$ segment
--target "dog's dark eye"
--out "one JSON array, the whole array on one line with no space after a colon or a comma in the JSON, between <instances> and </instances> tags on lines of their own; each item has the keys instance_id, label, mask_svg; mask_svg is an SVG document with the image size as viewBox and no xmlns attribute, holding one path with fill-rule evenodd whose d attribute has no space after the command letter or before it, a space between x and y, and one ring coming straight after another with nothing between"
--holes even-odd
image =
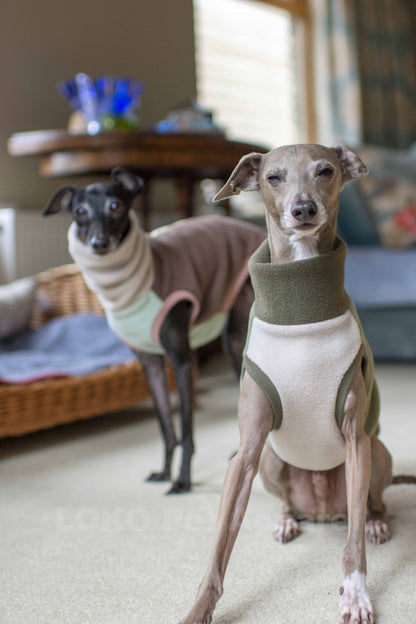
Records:
<instances>
[{"instance_id":1,"label":"dog's dark eye","mask_svg":"<svg viewBox=\"0 0 416 624\"><path fill-rule=\"evenodd\" d=\"M282 181L282 177L280 175L276 174L272 174L272 175L267 176L267 180L272 184L275 184Z\"/></svg>"},{"instance_id":2,"label":"dog's dark eye","mask_svg":"<svg viewBox=\"0 0 416 624\"><path fill-rule=\"evenodd\" d=\"M75 216L81 218L87 216L88 212L87 209L81 206L75 209Z\"/></svg>"},{"instance_id":3,"label":"dog's dark eye","mask_svg":"<svg viewBox=\"0 0 416 624\"><path fill-rule=\"evenodd\" d=\"M121 203L119 202L112 202L110 206L110 209L112 213L117 213L121 212L123 207Z\"/></svg>"},{"instance_id":4,"label":"dog's dark eye","mask_svg":"<svg viewBox=\"0 0 416 624\"><path fill-rule=\"evenodd\" d=\"M333 169L329 167L326 167L318 171L318 176L329 177L332 175L333 171Z\"/></svg>"}]
</instances>

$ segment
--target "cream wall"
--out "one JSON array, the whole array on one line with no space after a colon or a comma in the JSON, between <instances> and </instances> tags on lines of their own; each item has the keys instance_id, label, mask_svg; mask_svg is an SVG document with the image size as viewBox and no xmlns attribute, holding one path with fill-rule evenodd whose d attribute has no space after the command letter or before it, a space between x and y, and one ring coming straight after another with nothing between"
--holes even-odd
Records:
<instances>
[{"instance_id":1,"label":"cream wall","mask_svg":"<svg viewBox=\"0 0 416 624\"><path fill-rule=\"evenodd\" d=\"M41 208L50 194L64 181L44 180L38 177L35 159L29 158L21 159L11 158L7 152L7 139L13 132L65 127L70 107L56 92L56 83L81 71L94 76L106 73L131 76L145 82L142 119L144 127L159 120L170 106L194 96L195 92L192 9L192 0L72 0L66 3L55 0L0 0L0 204L10 200L24 208Z\"/></svg>"}]
</instances>

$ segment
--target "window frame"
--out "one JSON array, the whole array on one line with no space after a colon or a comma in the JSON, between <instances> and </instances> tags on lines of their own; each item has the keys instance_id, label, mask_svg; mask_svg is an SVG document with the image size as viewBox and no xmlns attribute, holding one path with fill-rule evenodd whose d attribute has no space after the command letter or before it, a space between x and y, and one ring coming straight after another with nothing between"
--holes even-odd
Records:
<instances>
[{"instance_id":1,"label":"window frame","mask_svg":"<svg viewBox=\"0 0 416 624\"><path fill-rule=\"evenodd\" d=\"M305 134L309 142L316 142L316 126L315 103L314 80L313 39L313 31L312 18L310 6L310 0L251 0L254 2L262 2L284 10L290 13L294 19L294 32L296 44L298 52L297 57L297 72L298 88L299 92L304 92L305 96L303 100L299 104L305 125Z\"/></svg>"},{"instance_id":2,"label":"window frame","mask_svg":"<svg viewBox=\"0 0 416 624\"><path fill-rule=\"evenodd\" d=\"M299 111L302 122L302 131L308 142L316 142L316 126L314 80L313 39L313 33L312 20L310 8L310 0L249 0L252 2L262 3L274 6L287 12L293 17L294 23L294 32L296 51L296 65L297 85L298 93L302 94L298 98ZM194 71L198 71L197 65Z\"/></svg>"}]
</instances>

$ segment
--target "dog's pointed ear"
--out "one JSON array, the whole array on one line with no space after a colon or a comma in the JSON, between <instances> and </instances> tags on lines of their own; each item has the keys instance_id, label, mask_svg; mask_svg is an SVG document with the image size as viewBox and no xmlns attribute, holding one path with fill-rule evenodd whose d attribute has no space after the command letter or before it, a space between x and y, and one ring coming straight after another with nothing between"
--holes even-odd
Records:
<instances>
[{"instance_id":1,"label":"dog's pointed ear","mask_svg":"<svg viewBox=\"0 0 416 624\"><path fill-rule=\"evenodd\" d=\"M334 148L342 169L343 181L347 182L354 179L358 179L362 177L366 177L368 173L368 166L363 162L359 156L350 150L343 146L338 146Z\"/></svg>"},{"instance_id":2,"label":"dog's pointed ear","mask_svg":"<svg viewBox=\"0 0 416 624\"><path fill-rule=\"evenodd\" d=\"M259 183L258 178L260 165L262 154L253 152L242 157L226 183L215 196L212 201L215 202L225 199L238 194L242 191L251 191L259 189Z\"/></svg>"},{"instance_id":3,"label":"dog's pointed ear","mask_svg":"<svg viewBox=\"0 0 416 624\"><path fill-rule=\"evenodd\" d=\"M111 177L113 181L117 184L121 185L127 192L134 196L140 193L144 186L144 182L142 178L136 175L132 172L122 167L114 167L111 172Z\"/></svg>"},{"instance_id":4,"label":"dog's pointed ear","mask_svg":"<svg viewBox=\"0 0 416 624\"><path fill-rule=\"evenodd\" d=\"M45 207L42 214L44 216L54 214L62 210L65 211L70 211L72 207L72 203L76 192L76 188L71 186L65 186L56 191L55 193L51 198Z\"/></svg>"}]
</instances>

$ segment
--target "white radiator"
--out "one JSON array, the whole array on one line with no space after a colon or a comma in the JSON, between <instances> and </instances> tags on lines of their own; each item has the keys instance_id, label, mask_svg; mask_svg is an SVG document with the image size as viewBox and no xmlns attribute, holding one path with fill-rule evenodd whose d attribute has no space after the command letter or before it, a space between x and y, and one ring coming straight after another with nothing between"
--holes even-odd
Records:
<instances>
[{"instance_id":1,"label":"white radiator","mask_svg":"<svg viewBox=\"0 0 416 624\"><path fill-rule=\"evenodd\" d=\"M0 248L7 250L6 255L15 254L14 271L8 270L6 281L28 276L50 268L72 262L67 249L67 231L71 222L70 216L62 213L43 218L40 212L15 210L14 215L14 228L8 228L7 234L0 238ZM1 259L5 254L0 251L0 269L4 264ZM11 266L13 262L9 261L6 266ZM2 215L0 210L0 224Z\"/></svg>"},{"instance_id":2,"label":"white radiator","mask_svg":"<svg viewBox=\"0 0 416 624\"><path fill-rule=\"evenodd\" d=\"M0 208L0 285L14 280L16 276L16 263L15 218L15 211L11 208Z\"/></svg>"}]
</instances>

